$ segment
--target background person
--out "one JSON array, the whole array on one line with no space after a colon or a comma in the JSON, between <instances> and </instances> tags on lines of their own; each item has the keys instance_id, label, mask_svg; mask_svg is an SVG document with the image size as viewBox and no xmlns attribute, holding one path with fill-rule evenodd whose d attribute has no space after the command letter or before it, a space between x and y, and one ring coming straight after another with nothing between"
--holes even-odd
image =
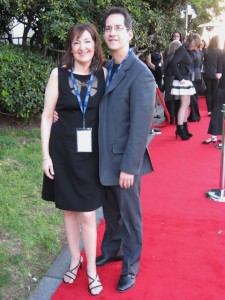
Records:
<instances>
[{"instance_id":1,"label":"background person","mask_svg":"<svg viewBox=\"0 0 225 300\"><path fill-rule=\"evenodd\" d=\"M171 37L171 41L175 40L179 40L182 44L183 43L183 39L182 34L178 31L174 31L176 32L173 32Z\"/></svg>"},{"instance_id":2,"label":"background person","mask_svg":"<svg viewBox=\"0 0 225 300\"><path fill-rule=\"evenodd\" d=\"M158 51L154 53L150 53L150 54L146 56L146 63L147 65L150 69L156 81L156 83L161 92L163 92L162 81L162 71L163 57L161 52L159 51Z\"/></svg>"},{"instance_id":3,"label":"background person","mask_svg":"<svg viewBox=\"0 0 225 300\"><path fill-rule=\"evenodd\" d=\"M206 86L206 90L205 92L208 115L211 115L213 109L215 92L216 92L218 85L218 78L217 80L216 75L217 61L218 57L222 55L222 51L219 47L219 36L213 36L210 41L208 46L204 53L204 79Z\"/></svg>"},{"instance_id":4,"label":"background person","mask_svg":"<svg viewBox=\"0 0 225 300\"><path fill-rule=\"evenodd\" d=\"M178 135L183 140L188 140L192 135L188 130L187 124L187 120L188 110L190 102L190 96L196 92L191 81L192 77L192 70L191 68L192 60L188 50L190 51L194 49L196 45L196 42L188 39L187 40L186 44L179 47L175 53L173 58L169 64L170 67L174 76L174 80L172 85L171 94L176 96L180 96L181 102L180 109L179 107L178 115L177 128L175 133L176 139Z\"/></svg>"},{"instance_id":5,"label":"background person","mask_svg":"<svg viewBox=\"0 0 225 300\"><path fill-rule=\"evenodd\" d=\"M225 52L218 58L217 62L217 66L216 77L218 81L218 87L217 91L215 95L215 102L210 121L208 131L209 134L211 134L211 137L204 141L203 140L203 144L208 144L217 142L217 136L222 134L222 126L224 126L222 121L223 119L223 114L222 112L223 108L223 104L225 104L225 56ZM221 144L216 147L221 148L222 146ZM224 52L225 50L225 43L224 45Z\"/></svg>"},{"instance_id":6,"label":"background person","mask_svg":"<svg viewBox=\"0 0 225 300\"><path fill-rule=\"evenodd\" d=\"M174 54L174 52L178 49L173 49L179 44L175 44L171 45L171 43L165 50L163 56L163 66L162 71L164 76L163 77L165 89L165 103L168 111L170 115L170 124L178 123L177 122L177 116L180 106L180 97L171 95L171 74L169 74L165 75L165 67L168 63L168 61L171 61ZM182 45L183 39L182 34L178 31L176 31L172 33L171 38L171 42L175 40L179 41ZM166 76L167 78L164 77ZM165 83L166 80L166 85ZM167 89L166 87L167 84Z\"/></svg>"},{"instance_id":7,"label":"background person","mask_svg":"<svg viewBox=\"0 0 225 300\"><path fill-rule=\"evenodd\" d=\"M192 82L195 88L197 94L191 95L190 106L190 111L188 119L189 123L190 122L200 121L201 117L200 115L199 108L198 97L201 86L203 80L201 71L202 65L202 56L199 50L199 48L201 44L201 39L200 35L196 34L190 34L187 38L189 44L194 43L195 47L190 51L189 52L191 56L192 60Z\"/></svg>"},{"instance_id":8,"label":"background person","mask_svg":"<svg viewBox=\"0 0 225 300\"><path fill-rule=\"evenodd\" d=\"M103 289L96 271L96 209L101 206L104 198L104 190L99 180L98 156L98 130L99 104L105 89L105 79L102 67L103 61L103 55L99 36L94 26L88 23L74 25L69 31L66 42L65 53L62 66L53 70L50 77L46 88L44 110L42 115L41 130L41 135L44 177L42 195L43 199L55 202L56 207L63 210L65 227L71 258L70 266L64 277L64 282L70 284L76 280L78 271L81 267L83 259L80 253L80 227L82 231L83 242L87 260L88 289L92 295L98 295ZM52 124L53 113L56 108L59 118L58 122ZM90 93L87 92L90 87ZM85 104L87 104L85 113Z\"/></svg>"},{"instance_id":9,"label":"background person","mask_svg":"<svg viewBox=\"0 0 225 300\"><path fill-rule=\"evenodd\" d=\"M164 55L163 72L164 76L165 94L165 103L167 108L170 115L170 124L173 124L177 118L177 113L179 109L180 105L180 97L172 95L171 96L171 91L172 85L174 78L174 74L169 64L173 58L175 53L179 48L182 44L178 39L174 39L169 45L165 54ZM178 110L175 110L175 107L178 107ZM178 100L179 104L177 105L176 103Z\"/></svg>"}]
</instances>

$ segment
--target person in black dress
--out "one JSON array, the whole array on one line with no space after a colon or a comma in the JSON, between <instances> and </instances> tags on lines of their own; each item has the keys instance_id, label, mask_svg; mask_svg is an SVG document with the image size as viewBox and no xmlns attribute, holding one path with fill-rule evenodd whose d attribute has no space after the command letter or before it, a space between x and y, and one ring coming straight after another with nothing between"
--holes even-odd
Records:
<instances>
[{"instance_id":1,"label":"person in black dress","mask_svg":"<svg viewBox=\"0 0 225 300\"><path fill-rule=\"evenodd\" d=\"M224 53L218 58L217 62L217 66L216 77L218 81L218 88L215 96L215 100L213 109L209 125L208 132L212 136L203 142L203 144L208 144L217 142L217 136L222 134L223 119L223 115L222 111L223 107L223 104L225 104L225 96L224 98L225 92L225 53ZM221 148L222 144L220 144L216 147ZM225 46L224 49L225 51Z\"/></svg>"},{"instance_id":2,"label":"person in black dress","mask_svg":"<svg viewBox=\"0 0 225 300\"><path fill-rule=\"evenodd\" d=\"M159 51L155 52L157 53L150 53L146 58L146 63L147 65L150 69L154 77L155 77L156 83L161 92L163 92L162 83L162 66L163 60L162 53Z\"/></svg>"},{"instance_id":3,"label":"person in black dress","mask_svg":"<svg viewBox=\"0 0 225 300\"><path fill-rule=\"evenodd\" d=\"M200 121L201 118L199 110L198 97L199 89L202 78L201 70L202 62L202 56L199 50L200 45L201 43L201 39L200 35L193 33L195 34L191 34L188 38L189 39L195 43L195 47L193 50L189 51L192 59L192 82L195 88L196 92L197 93L191 96L190 105L190 113L188 119L191 122Z\"/></svg>"},{"instance_id":4,"label":"person in black dress","mask_svg":"<svg viewBox=\"0 0 225 300\"><path fill-rule=\"evenodd\" d=\"M44 109L42 114L41 131L42 155L44 176L42 194L42 199L55 202L56 207L64 211L64 220L66 233L71 256L70 266L64 277L64 282L70 284L76 280L78 269L81 268L83 259L80 254L80 228L82 233L84 247L87 259L87 274L89 283L88 288L92 295L98 295L103 289L96 271L96 209L100 207L104 199L104 190L99 180L98 128L99 104L105 90L105 84L106 70L102 68L103 62L103 54L99 37L95 27L88 23L76 24L69 30L66 43L66 50L63 60L62 67L55 68L51 74L46 88ZM57 122L53 124L53 115L55 109L59 118Z\"/></svg>"},{"instance_id":5,"label":"person in black dress","mask_svg":"<svg viewBox=\"0 0 225 300\"><path fill-rule=\"evenodd\" d=\"M175 53L179 48L182 44L178 39L174 39L169 45L166 50L164 54L163 69L164 76L165 96L165 103L167 108L170 115L170 124L173 124L176 119L177 121L177 113L179 110L180 105L180 97L171 95L171 89L174 77L173 72L169 65L170 62L173 58ZM179 102L177 105L175 102Z\"/></svg>"},{"instance_id":6,"label":"person in black dress","mask_svg":"<svg viewBox=\"0 0 225 300\"><path fill-rule=\"evenodd\" d=\"M217 60L220 55L222 55L222 51L219 47L219 36L213 36L210 41L208 46L204 54L204 74L203 72L204 79L206 86L206 90L205 92L208 115L210 116L214 107L214 103L215 95L218 85L218 81L216 77Z\"/></svg>"},{"instance_id":7,"label":"person in black dress","mask_svg":"<svg viewBox=\"0 0 225 300\"><path fill-rule=\"evenodd\" d=\"M176 137L179 136L183 140L188 140L192 135L188 130L187 125L187 121L188 109L190 102L190 96L196 93L195 89L193 86L191 79L192 75L192 71L191 67L192 61L189 51L193 50L196 44L193 40L187 39L186 44L179 47L175 53L173 59L169 63L168 67L170 67L171 71L171 75L174 75L174 79L172 85L171 91L171 95L179 96L181 100L181 104L178 113L178 117L177 128L175 133Z\"/></svg>"},{"instance_id":8,"label":"person in black dress","mask_svg":"<svg viewBox=\"0 0 225 300\"><path fill-rule=\"evenodd\" d=\"M163 69L165 93L165 103L167 108L170 115L170 124L178 123L177 122L177 117L180 106L180 98L175 96L172 96L170 92L171 92L171 87L172 83L171 78L172 80L171 74L165 74L166 65L171 61L173 57L175 52L179 47L177 47L179 43L177 45L177 40L180 44L179 46L182 44L183 40L182 34L178 31L174 31L171 36L171 42L166 48L164 52L163 59ZM176 41L176 43L171 43L174 41Z\"/></svg>"}]
</instances>

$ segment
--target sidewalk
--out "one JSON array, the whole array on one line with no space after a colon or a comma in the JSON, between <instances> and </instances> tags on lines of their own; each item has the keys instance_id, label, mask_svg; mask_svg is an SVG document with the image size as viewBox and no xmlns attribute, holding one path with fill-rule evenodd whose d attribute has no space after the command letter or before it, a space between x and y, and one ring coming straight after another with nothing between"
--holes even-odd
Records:
<instances>
[{"instance_id":1,"label":"sidewalk","mask_svg":"<svg viewBox=\"0 0 225 300\"><path fill-rule=\"evenodd\" d=\"M33 292L29 297L28 300L50 300L52 295L54 294L58 287L62 282L63 277L67 270L70 262L70 255L69 250L67 245L61 252L45 275L40 281ZM160 103L157 108L157 113L161 117L153 120L156 126L164 121L164 112ZM97 209L97 226L103 217L102 208ZM154 137L154 134L149 134L148 141L148 145ZM81 240L80 249L83 250L83 244Z\"/></svg>"}]
</instances>

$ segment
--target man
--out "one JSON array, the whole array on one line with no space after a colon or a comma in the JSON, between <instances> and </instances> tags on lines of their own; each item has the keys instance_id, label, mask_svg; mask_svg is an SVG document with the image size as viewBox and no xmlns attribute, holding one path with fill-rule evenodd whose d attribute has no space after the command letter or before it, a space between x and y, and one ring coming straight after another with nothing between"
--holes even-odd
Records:
<instances>
[{"instance_id":1,"label":"man","mask_svg":"<svg viewBox=\"0 0 225 300\"><path fill-rule=\"evenodd\" d=\"M132 20L126 9L118 7L112 7L106 14L104 20L104 40L113 57L112 63L109 67L108 77L106 83L106 91L100 104L99 124L100 176L101 183L106 187L106 198L103 209L106 227L101 248L103 254L96 259L97 266L101 266L111 261L122 260L122 273L117 288L122 293L134 285L136 276L138 272L142 247L142 217L140 201L140 179L141 175L152 172L152 168L150 159L147 150L147 139L153 116L156 86L154 78L149 70L135 55L129 48L129 43L133 37Z\"/></svg>"}]
</instances>

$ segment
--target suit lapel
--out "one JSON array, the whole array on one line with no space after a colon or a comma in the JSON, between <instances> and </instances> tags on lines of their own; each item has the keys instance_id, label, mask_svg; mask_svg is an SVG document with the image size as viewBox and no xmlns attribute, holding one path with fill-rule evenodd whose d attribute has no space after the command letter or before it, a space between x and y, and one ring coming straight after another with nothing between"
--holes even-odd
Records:
<instances>
[{"instance_id":1,"label":"suit lapel","mask_svg":"<svg viewBox=\"0 0 225 300\"><path fill-rule=\"evenodd\" d=\"M126 70L129 69L130 66L134 58L135 54L132 52L120 70L114 78L110 83L110 84L105 94L106 95L115 89L121 81L126 75Z\"/></svg>"}]
</instances>

